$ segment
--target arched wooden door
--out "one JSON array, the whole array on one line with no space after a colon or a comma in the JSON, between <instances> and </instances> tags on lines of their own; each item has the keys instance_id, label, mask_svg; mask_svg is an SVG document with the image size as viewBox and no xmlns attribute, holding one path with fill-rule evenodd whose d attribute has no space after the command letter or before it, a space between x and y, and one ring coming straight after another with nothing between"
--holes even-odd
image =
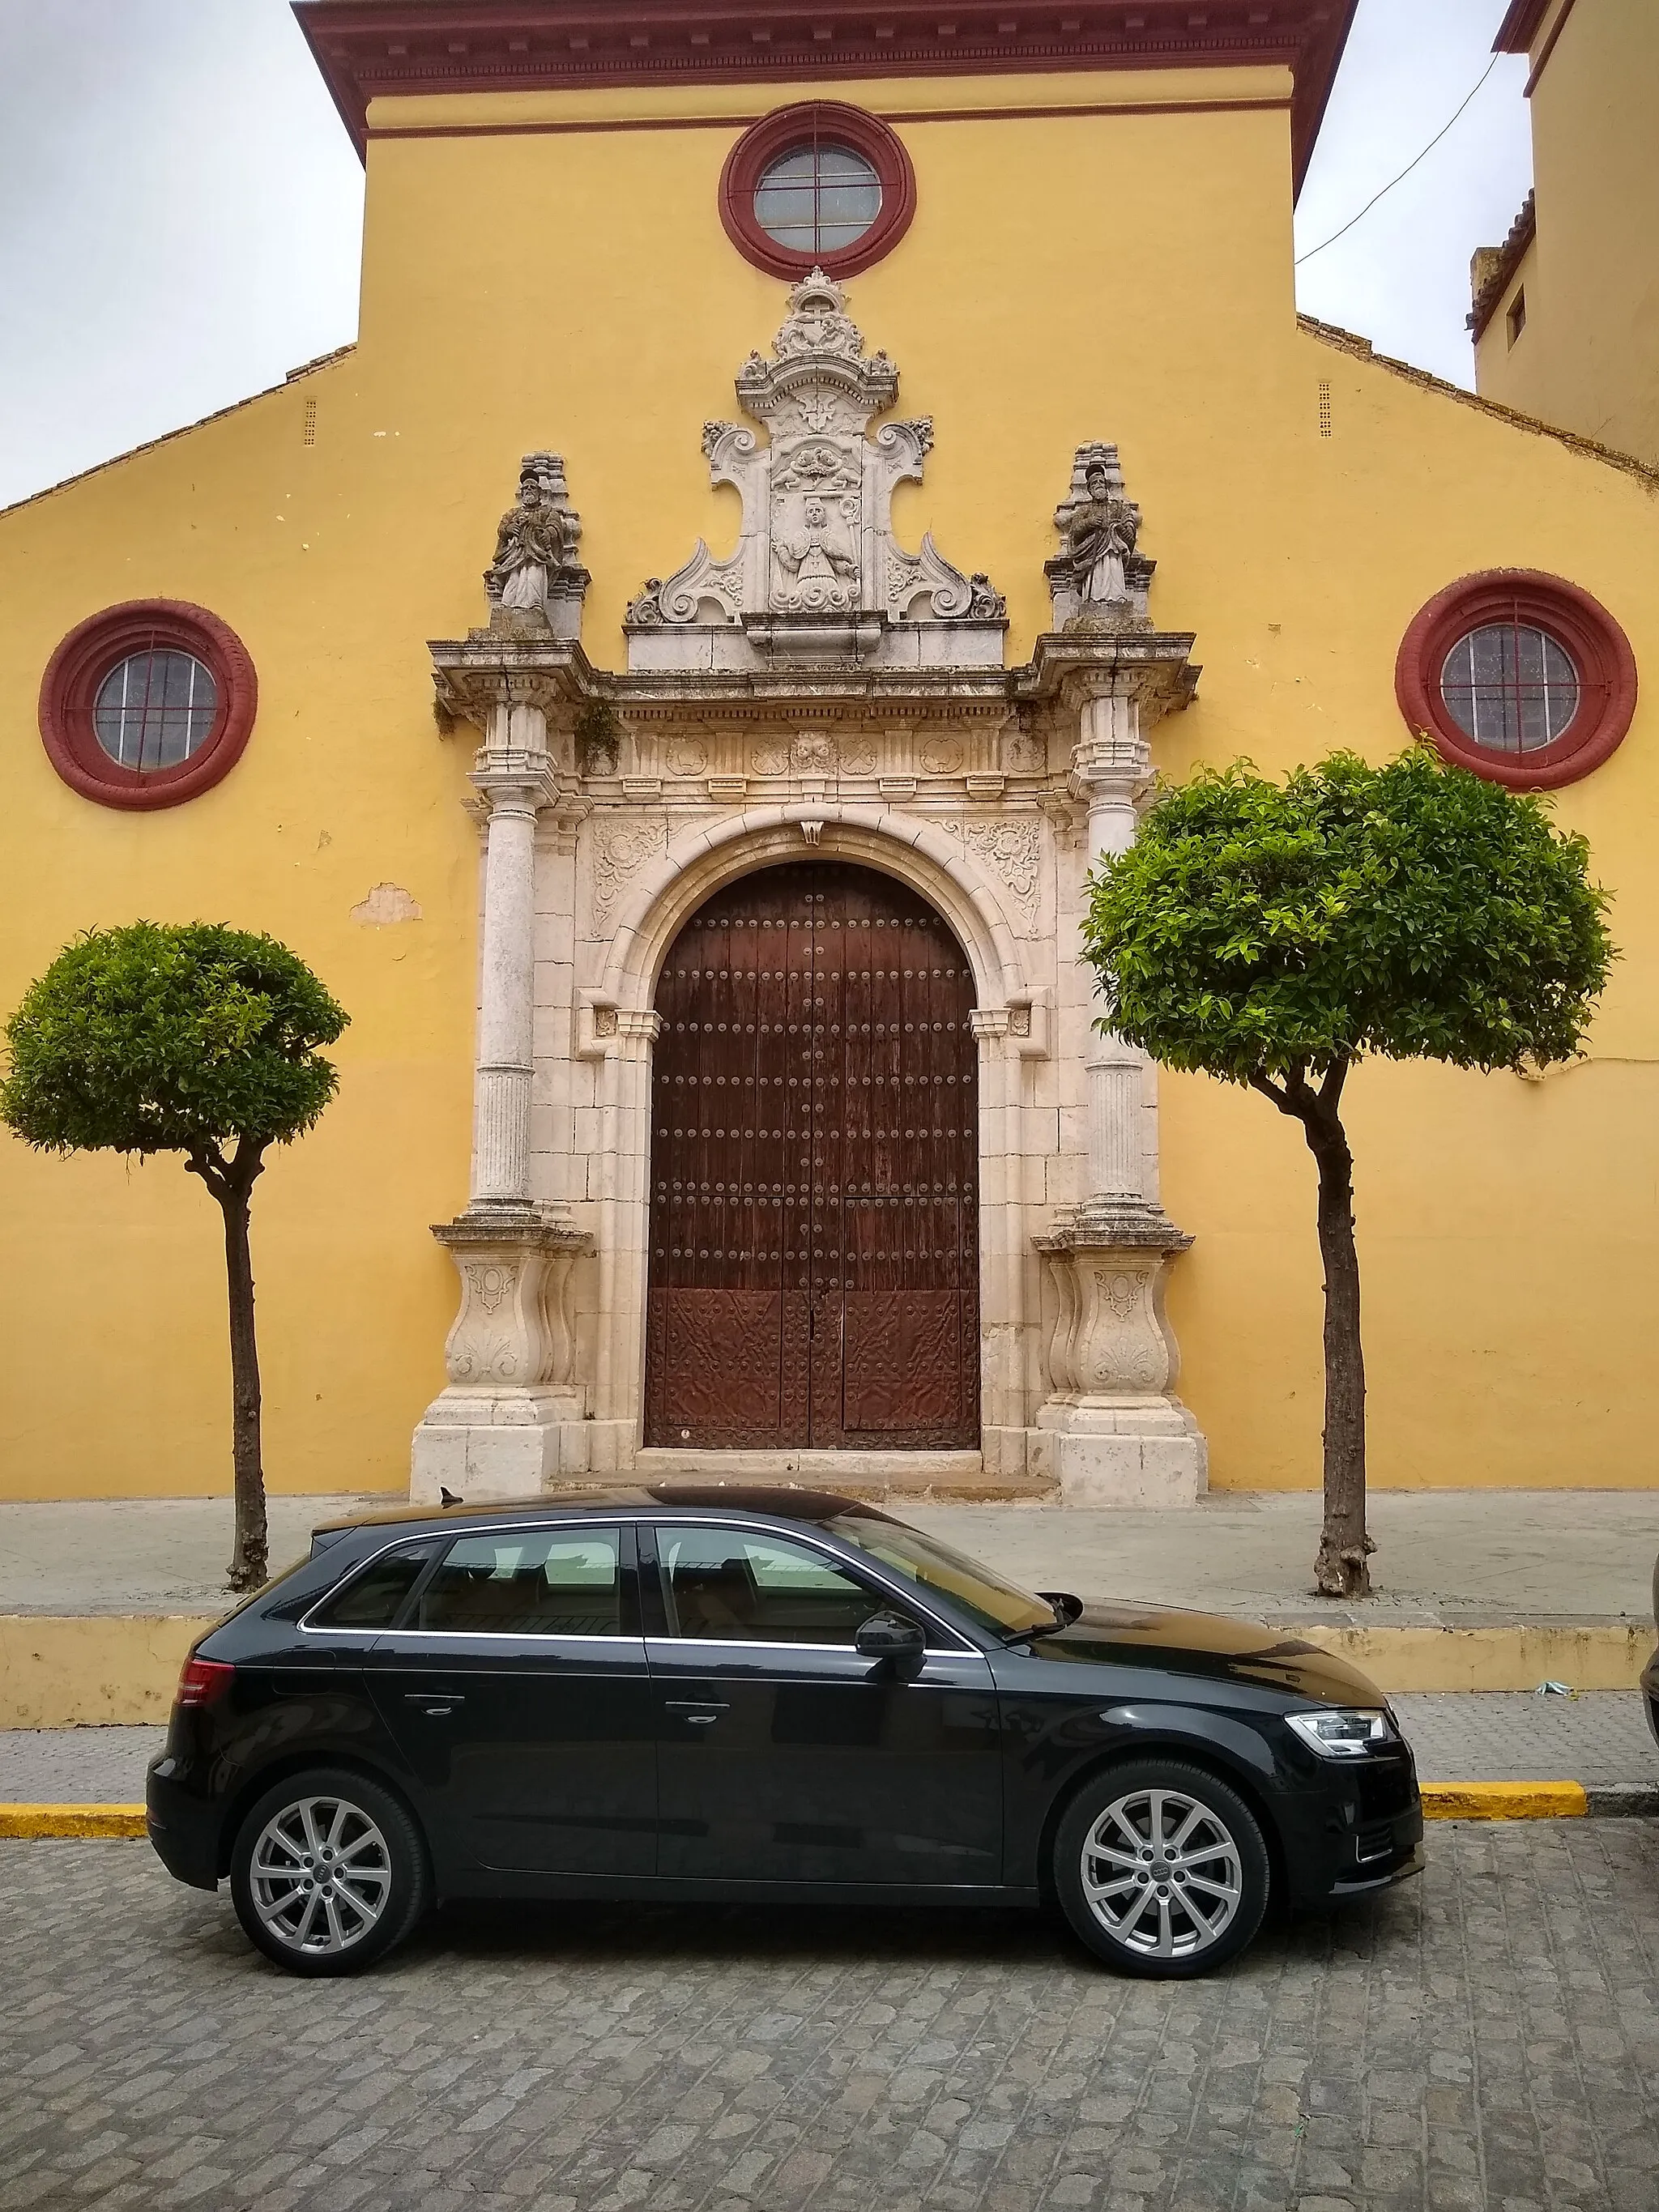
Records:
<instances>
[{"instance_id":1,"label":"arched wooden door","mask_svg":"<svg viewBox=\"0 0 1659 2212\"><path fill-rule=\"evenodd\" d=\"M712 1449L977 1447L979 1437L977 1058L969 1017L975 995L967 957L939 914L909 887L873 871L830 861L767 867L721 890L684 927L667 956L654 1000L662 1024L653 1058L645 1434L647 1445Z\"/></svg>"}]
</instances>

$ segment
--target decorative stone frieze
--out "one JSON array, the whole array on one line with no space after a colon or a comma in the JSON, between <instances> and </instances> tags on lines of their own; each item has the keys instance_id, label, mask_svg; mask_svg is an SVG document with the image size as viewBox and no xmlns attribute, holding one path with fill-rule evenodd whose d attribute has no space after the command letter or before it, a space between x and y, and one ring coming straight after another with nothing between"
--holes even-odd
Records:
<instances>
[{"instance_id":1,"label":"decorative stone frieze","mask_svg":"<svg viewBox=\"0 0 1659 2212\"><path fill-rule=\"evenodd\" d=\"M897 371L884 352L868 356L840 286L817 270L793 289L771 361L752 353L735 380L738 404L769 433L763 444L750 428L726 421L707 423L702 438L712 483L733 485L744 503L738 550L718 560L701 539L690 560L667 580L649 579L627 611L629 670L743 670L778 663L902 665L1001 665L1006 609L984 574L966 574L943 558L929 533L915 554L899 546L891 530L891 495L899 483L921 480L933 434L930 419L888 421L871 437L868 423L896 398Z\"/></svg>"}]
</instances>

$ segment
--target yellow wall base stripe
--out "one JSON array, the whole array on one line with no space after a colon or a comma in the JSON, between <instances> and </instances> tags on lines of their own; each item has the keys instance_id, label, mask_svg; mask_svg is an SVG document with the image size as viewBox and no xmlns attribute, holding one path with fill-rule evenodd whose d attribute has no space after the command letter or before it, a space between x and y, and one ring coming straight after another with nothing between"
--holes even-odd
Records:
<instances>
[{"instance_id":1,"label":"yellow wall base stripe","mask_svg":"<svg viewBox=\"0 0 1659 2212\"><path fill-rule=\"evenodd\" d=\"M58 1804L0 1802L0 1838L143 1838L146 1833L144 1806L128 1803Z\"/></svg>"},{"instance_id":2,"label":"yellow wall base stripe","mask_svg":"<svg viewBox=\"0 0 1659 2212\"><path fill-rule=\"evenodd\" d=\"M1584 1786L1574 1780L1423 1784L1421 1792L1425 1818L1504 1820L1547 1819L1586 1815L1589 1808Z\"/></svg>"}]
</instances>

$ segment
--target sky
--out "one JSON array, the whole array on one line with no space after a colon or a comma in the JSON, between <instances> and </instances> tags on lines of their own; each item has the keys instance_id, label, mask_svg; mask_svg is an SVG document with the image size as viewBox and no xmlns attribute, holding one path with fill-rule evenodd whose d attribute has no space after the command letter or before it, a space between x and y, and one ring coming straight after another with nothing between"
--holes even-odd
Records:
<instances>
[{"instance_id":1,"label":"sky","mask_svg":"<svg viewBox=\"0 0 1659 2212\"><path fill-rule=\"evenodd\" d=\"M5 505L264 387L356 335L363 173L283 0L0 0L0 505ZM1436 374L1470 386L1468 263L1476 246L1500 243L1531 182L1523 57L1504 57L1446 139L1353 230L1297 270L1299 306ZM1428 144L1481 76L1505 0L1363 0L1297 213L1297 253L1319 246Z\"/></svg>"}]
</instances>

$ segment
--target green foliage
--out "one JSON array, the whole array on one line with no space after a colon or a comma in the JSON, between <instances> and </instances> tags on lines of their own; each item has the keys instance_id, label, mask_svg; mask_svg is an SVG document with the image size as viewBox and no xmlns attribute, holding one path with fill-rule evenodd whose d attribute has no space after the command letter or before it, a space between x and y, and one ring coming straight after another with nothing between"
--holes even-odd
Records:
<instances>
[{"instance_id":1,"label":"green foliage","mask_svg":"<svg viewBox=\"0 0 1659 2212\"><path fill-rule=\"evenodd\" d=\"M1614 952L1602 919L1607 896L1589 881L1587 843L1555 830L1543 804L1413 748L1380 769L1342 753L1274 785L1242 763L1163 792L1146 812L1135 843L1092 879L1084 945L1113 1006L1111 1025L1164 1064L1241 1082L1365 1056L1425 1057L1486 1070L1568 1059L1578 1047Z\"/></svg>"},{"instance_id":2,"label":"green foliage","mask_svg":"<svg viewBox=\"0 0 1659 2212\"><path fill-rule=\"evenodd\" d=\"M338 1037L349 1018L300 957L270 938L208 924L164 926L144 922L85 934L68 945L30 988L6 1028L10 1064L0 1091L0 1119L35 1147L58 1152L106 1148L129 1153L198 1151L234 1137L257 1146L292 1140L313 1123L337 1088L336 1069L315 1048Z\"/></svg>"}]
</instances>

